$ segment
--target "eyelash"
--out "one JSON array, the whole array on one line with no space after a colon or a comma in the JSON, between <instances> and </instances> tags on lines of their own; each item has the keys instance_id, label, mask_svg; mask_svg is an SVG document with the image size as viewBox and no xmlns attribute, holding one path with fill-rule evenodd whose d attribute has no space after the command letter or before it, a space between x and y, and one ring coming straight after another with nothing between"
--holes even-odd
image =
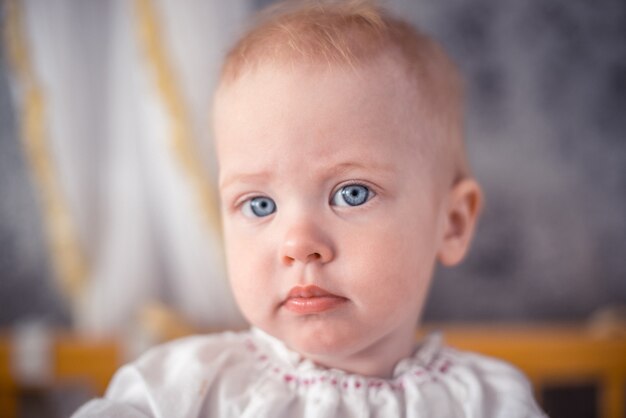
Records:
<instances>
[{"instance_id":1,"label":"eyelash","mask_svg":"<svg viewBox=\"0 0 626 418\"><path fill-rule=\"evenodd\" d=\"M331 204L336 194L343 189L350 186L358 186L366 188L368 191L368 195L366 200L361 204L356 206L352 206L348 205L352 208L355 208L359 206L363 206L367 204L371 199L377 195L377 193L372 185L366 183L358 180L349 180L341 184L334 188L330 195L329 204Z\"/></svg>"},{"instance_id":2,"label":"eyelash","mask_svg":"<svg viewBox=\"0 0 626 418\"><path fill-rule=\"evenodd\" d=\"M360 186L366 188L368 192L367 200L362 204L355 206L346 205L341 207L349 207L353 209L365 205L379 194L372 185L366 182L358 180L348 180L335 187L330 194L328 202L331 205L336 207L340 205L332 205L332 201L337 193L344 188L351 186ZM252 201L257 198L267 197L273 201L277 210L276 202L269 196L262 194L257 194L253 195L248 195L241 199L234 205L234 209L239 212L242 213L244 209L244 205L248 204ZM264 217L251 217L250 218L261 219Z\"/></svg>"},{"instance_id":3,"label":"eyelash","mask_svg":"<svg viewBox=\"0 0 626 418\"><path fill-rule=\"evenodd\" d=\"M277 208L276 202L272 198L265 196L255 196L244 200L240 206L240 211L245 217L253 219L266 217L276 212ZM265 199L271 202L268 206L266 201L265 208L259 208L257 205L256 209L253 203L256 199ZM259 215L256 210L265 209L269 209L271 211L264 215Z\"/></svg>"}]
</instances>

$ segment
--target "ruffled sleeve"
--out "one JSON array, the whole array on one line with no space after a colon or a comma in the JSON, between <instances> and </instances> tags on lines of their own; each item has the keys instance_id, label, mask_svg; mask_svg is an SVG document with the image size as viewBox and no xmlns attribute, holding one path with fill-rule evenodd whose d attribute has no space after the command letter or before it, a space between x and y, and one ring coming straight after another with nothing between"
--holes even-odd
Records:
<instances>
[{"instance_id":1,"label":"ruffled sleeve","mask_svg":"<svg viewBox=\"0 0 626 418\"><path fill-rule=\"evenodd\" d=\"M546 417L535 401L530 383L521 372L509 364L499 360L474 353L462 352L447 348L442 353L443 362L440 366L442 374L441 384L450 392L450 398L455 400L459 408L463 413L458 416L489 418L535 418Z\"/></svg>"},{"instance_id":2,"label":"ruffled sleeve","mask_svg":"<svg viewBox=\"0 0 626 418\"><path fill-rule=\"evenodd\" d=\"M143 355L138 360L119 369L114 376L108 388L104 398L93 400L86 404L75 413L72 418L96 417L100 418L117 417L128 418L151 417L160 418L183 417L197 417L211 399L207 395L221 369L228 368L229 363L236 362L236 353L229 349L235 336L228 333L217 336L200 336L187 338L153 348Z\"/></svg>"},{"instance_id":3,"label":"ruffled sleeve","mask_svg":"<svg viewBox=\"0 0 626 418\"><path fill-rule=\"evenodd\" d=\"M72 415L72 418L148 418L150 417L128 405L105 399L94 399L83 406Z\"/></svg>"}]
</instances>

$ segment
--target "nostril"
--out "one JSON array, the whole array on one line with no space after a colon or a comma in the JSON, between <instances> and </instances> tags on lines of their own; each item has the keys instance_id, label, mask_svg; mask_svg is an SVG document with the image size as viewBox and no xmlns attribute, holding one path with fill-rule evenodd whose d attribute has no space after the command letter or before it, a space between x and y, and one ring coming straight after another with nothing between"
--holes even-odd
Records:
<instances>
[{"instance_id":1,"label":"nostril","mask_svg":"<svg viewBox=\"0 0 626 418\"><path fill-rule=\"evenodd\" d=\"M292 256L293 255L284 255L283 257L283 261L285 265L289 265L293 264L296 260L300 260L302 262L314 262L318 261L322 259L322 255L318 252L308 254L306 257L301 258Z\"/></svg>"}]
</instances>

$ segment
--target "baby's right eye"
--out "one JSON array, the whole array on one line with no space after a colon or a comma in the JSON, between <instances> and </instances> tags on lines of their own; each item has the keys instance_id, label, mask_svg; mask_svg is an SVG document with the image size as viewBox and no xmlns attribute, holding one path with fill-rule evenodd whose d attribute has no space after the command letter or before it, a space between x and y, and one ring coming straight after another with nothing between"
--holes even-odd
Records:
<instances>
[{"instance_id":1,"label":"baby's right eye","mask_svg":"<svg viewBox=\"0 0 626 418\"><path fill-rule=\"evenodd\" d=\"M275 212L276 210L276 204L271 198L262 196L258 196L244 201L241 209L244 216L251 218L260 217L265 217Z\"/></svg>"}]
</instances>

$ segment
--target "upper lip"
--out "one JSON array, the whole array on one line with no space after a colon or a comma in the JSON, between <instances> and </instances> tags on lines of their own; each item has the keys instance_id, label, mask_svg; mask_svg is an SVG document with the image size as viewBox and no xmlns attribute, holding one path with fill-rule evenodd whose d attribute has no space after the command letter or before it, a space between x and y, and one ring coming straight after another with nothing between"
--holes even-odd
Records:
<instances>
[{"instance_id":1,"label":"upper lip","mask_svg":"<svg viewBox=\"0 0 626 418\"><path fill-rule=\"evenodd\" d=\"M324 289L314 285L308 285L306 286L296 286L292 288L288 294L286 299L295 298L303 298L322 297L327 296L336 297L340 296L333 294L329 292Z\"/></svg>"}]
</instances>

